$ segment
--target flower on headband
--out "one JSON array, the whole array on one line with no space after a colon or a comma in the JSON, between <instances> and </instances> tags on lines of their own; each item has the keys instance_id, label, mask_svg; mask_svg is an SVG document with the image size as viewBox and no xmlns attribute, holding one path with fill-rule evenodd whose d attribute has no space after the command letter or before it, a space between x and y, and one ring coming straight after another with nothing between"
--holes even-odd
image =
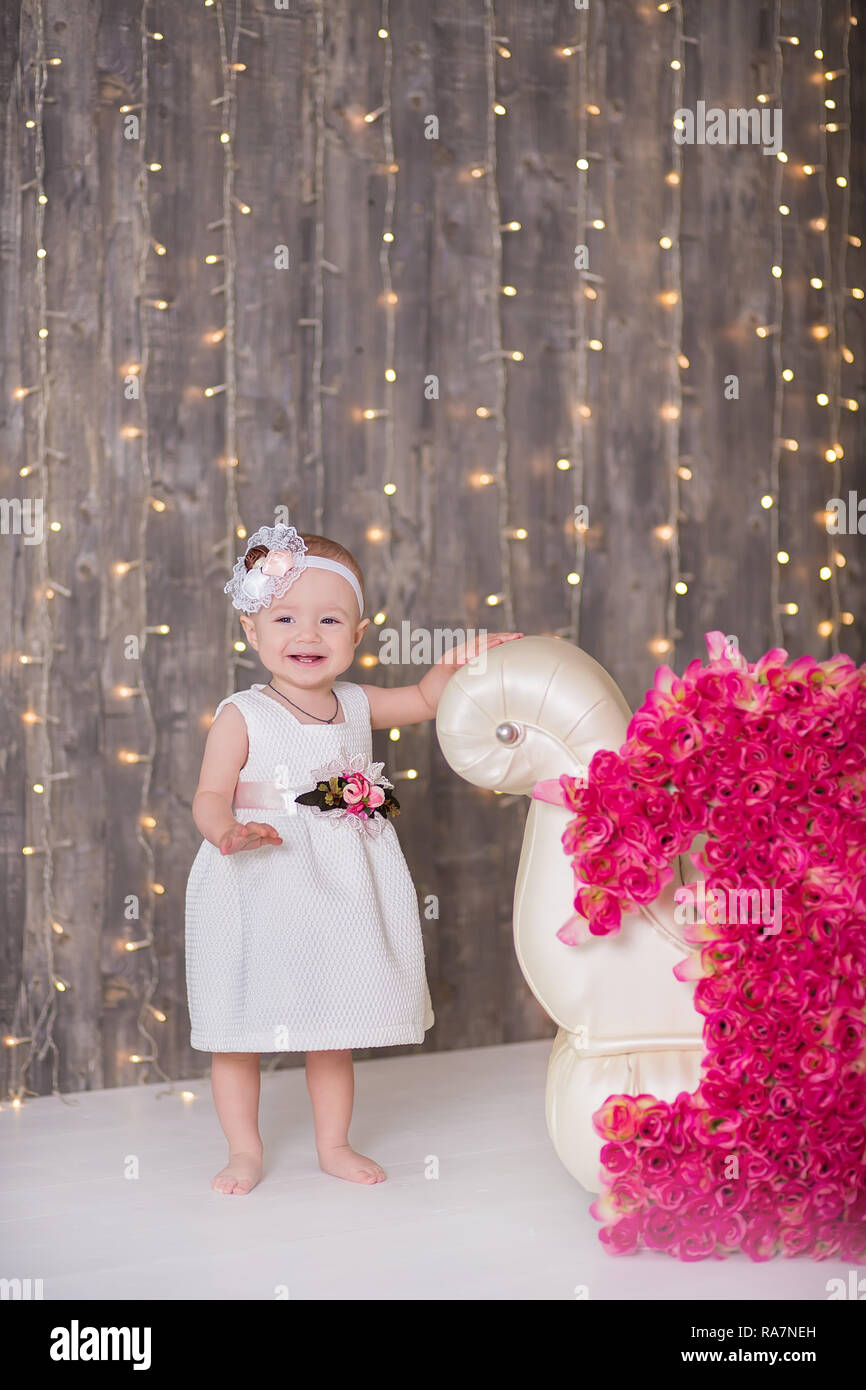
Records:
<instances>
[{"instance_id":1,"label":"flower on headband","mask_svg":"<svg viewBox=\"0 0 866 1390\"><path fill-rule=\"evenodd\" d=\"M262 527L249 539L244 557L237 557L232 576L223 591L231 595L233 606L248 615L263 607L268 608L274 599L280 599L307 565L304 557L307 546L294 526L281 524L273 528ZM256 546L267 546L269 553L256 561L250 570L246 570L245 557Z\"/></svg>"},{"instance_id":2,"label":"flower on headband","mask_svg":"<svg viewBox=\"0 0 866 1390\"><path fill-rule=\"evenodd\" d=\"M315 788L294 798L298 804L310 806L325 814L334 827L340 822L347 822L358 830L377 837L384 829L387 817L399 814L399 804L395 797L381 789L393 787L391 783L380 775L385 764L381 762L365 765L364 755L349 756L341 749L341 755L321 767L312 770L310 775L316 782Z\"/></svg>"}]
</instances>

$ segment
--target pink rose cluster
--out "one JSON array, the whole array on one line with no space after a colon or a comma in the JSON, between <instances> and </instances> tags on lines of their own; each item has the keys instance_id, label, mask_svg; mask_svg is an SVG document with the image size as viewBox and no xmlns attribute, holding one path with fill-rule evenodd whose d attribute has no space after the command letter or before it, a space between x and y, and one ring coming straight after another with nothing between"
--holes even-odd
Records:
<instances>
[{"instance_id":1,"label":"pink rose cluster","mask_svg":"<svg viewBox=\"0 0 866 1390\"><path fill-rule=\"evenodd\" d=\"M342 798L350 814L366 815L368 808L373 809L382 805L385 800L385 794L381 787L371 782L360 773L351 773L348 777L342 791Z\"/></svg>"},{"instance_id":2,"label":"pink rose cluster","mask_svg":"<svg viewBox=\"0 0 866 1390\"><path fill-rule=\"evenodd\" d=\"M597 752L584 785L564 775L560 781L576 814L562 837L579 885L574 904L596 936L619 931L622 913L652 901L672 874L672 858L689 850L697 834L705 833L706 846L690 856L711 891L779 889L783 910L772 932L753 920L685 928L696 954L674 970L679 979L696 979L695 1007L703 1017L704 1056L699 1087L669 1103L650 1096L611 1095L593 1117L601 1148L603 1192L589 1210L604 1224L599 1239L614 1254L654 1248L687 1262L742 1251L758 1262L778 1254L866 1263L866 669L841 655L821 663L773 649L753 665L727 651L721 632L706 635L710 660L691 662L681 679L664 667L631 723L621 753Z\"/></svg>"}]
</instances>

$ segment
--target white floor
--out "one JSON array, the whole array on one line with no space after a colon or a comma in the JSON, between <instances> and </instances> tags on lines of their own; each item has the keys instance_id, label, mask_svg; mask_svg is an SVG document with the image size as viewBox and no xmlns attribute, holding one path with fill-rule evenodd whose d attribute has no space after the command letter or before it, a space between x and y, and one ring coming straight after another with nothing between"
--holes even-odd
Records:
<instances>
[{"instance_id":1,"label":"white floor","mask_svg":"<svg viewBox=\"0 0 866 1390\"><path fill-rule=\"evenodd\" d=\"M45 1300L74 1299L573 1300L582 1285L590 1299L826 1299L826 1280L849 1275L842 1263L778 1259L757 1265L743 1257L687 1265L647 1251L633 1257L612 1257L598 1244L598 1224L588 1214L589 1197L562 1168L548 1139L544 1118L544 1087L549 1041L357 1062L353 1144L383 1164L389 1180L371 1188L328 1177L317 1169L303 1069L263 1077L262 1120L266 1168L262 1184L245 1198L216 1195L208 1179L226 1160L207 1080L185 1083L196 1095L190 1102L158 1085L79 1094L73 1107L53 1097L28 1100L18 1111L4 1104L0 1113L0 1165L4 1187L0 1212L0 1277L42 1279ZM438 1179L424 1176L438 1163ZM125 1177L137 1162L139 1177Z\"/></svg>"}]
</instances>

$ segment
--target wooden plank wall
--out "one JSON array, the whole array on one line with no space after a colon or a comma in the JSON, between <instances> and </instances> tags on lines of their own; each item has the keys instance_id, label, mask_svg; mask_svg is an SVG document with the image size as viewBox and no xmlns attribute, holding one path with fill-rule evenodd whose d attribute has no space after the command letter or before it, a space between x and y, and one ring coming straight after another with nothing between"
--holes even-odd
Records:
<instances>
[{"instance_id":1,"label":"wooden plank wall","mask_svg":"<svg viewBox=\"0 0 866 1390\"><path fill-rule=\"evenodd\" d=\"M5 1096L204 1075L210 1058L189 1049L183 959L183 895L199 839L190 813L208 721L222 696L261 678L221 591L241 538L285 508L298 527L330 534L351 548L365 571L368 602L392 627L516 629L579 641L638 704L660 659L683 668L714 627L736 635L750 658L778 642L795 652L863 654L863 537L827 538L819 516L840 487L865 493L861 419L838 399L863 400L863 251L848 238L864 234L864 24L861 0L685 0L663 12L651 1L482 0L157 3L153 0L8 0L0 12L0 457L2 500L43 499L46 539L37 546L3 523L2 726L2 1033L27 1040L0 1052ZM458 781L425 724L373 742L391 772L416 767L416 781L400 781L400 837L421 898L437 896L440 916L423 924L437 1024L424 1047L443 1050L551 1035L553 1028L521 979L511 944L511 895L527 806ZM759 91L783 111L784 164L752 146L676 145L671 121L678 106L754 107ZM421 671L358 662L346 678L405 684ZM836 550L848 561L823 582L817 572ZM825 132L831 90L841 131ZM574 531L575 506L588 506L587 530ZM838 438L845 456L833 466L823 454ZM142 123L131 140L122 104ZM374 627L358 656L378 651Z\"/></svg>"}]
</instances>

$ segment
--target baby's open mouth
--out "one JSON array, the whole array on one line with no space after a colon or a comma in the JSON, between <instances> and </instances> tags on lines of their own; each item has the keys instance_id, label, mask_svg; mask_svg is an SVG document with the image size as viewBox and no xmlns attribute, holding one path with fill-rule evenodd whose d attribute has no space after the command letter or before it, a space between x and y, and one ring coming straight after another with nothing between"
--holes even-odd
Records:
<instances>
[{"instance_id":1,"label":"baby's open mouth","mask_svg":"<svg viewBox=\"0 0 866 1390\"><path fill-rule=\"evenodd\" d=\"M292 654L290 659L301 664L316 664L325 659L323 655L314 655Z\"/></svg>"}]
</instances>

